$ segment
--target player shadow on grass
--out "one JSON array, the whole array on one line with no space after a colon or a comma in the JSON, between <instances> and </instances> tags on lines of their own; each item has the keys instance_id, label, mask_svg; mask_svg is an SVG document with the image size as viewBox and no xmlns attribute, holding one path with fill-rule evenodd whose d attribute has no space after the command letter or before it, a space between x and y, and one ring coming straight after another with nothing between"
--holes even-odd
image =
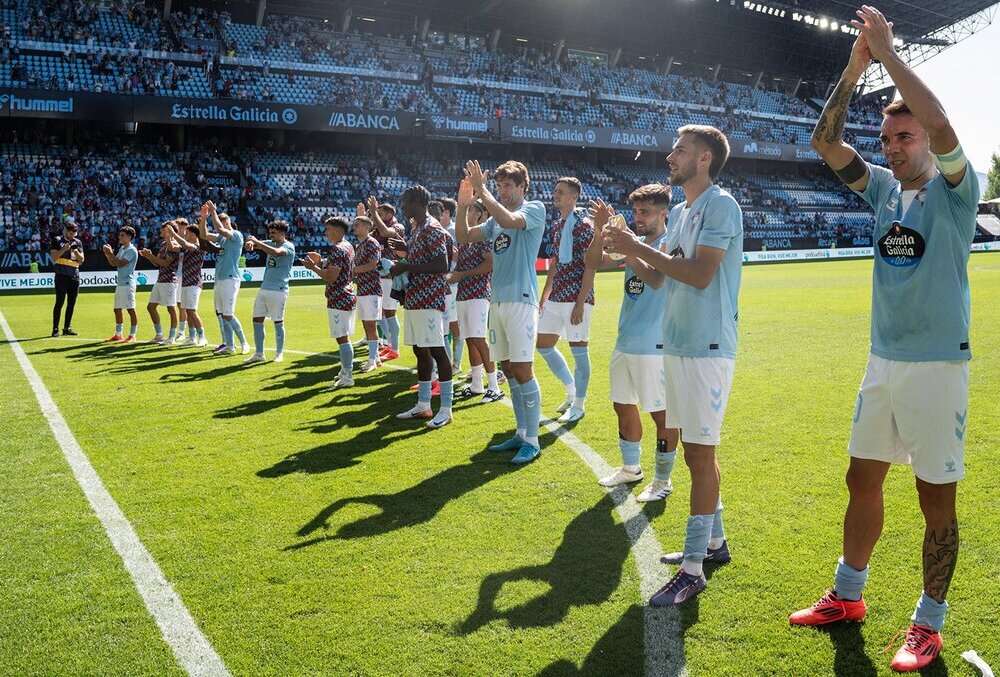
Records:
<instances>
[{"instance_id":1,"label":"player shadow on grass","mask_svg":"<svg viewBox=\"0 0 1000 677\"><path fill-rule=\"evenodd\" d=\"M311 520L296 532L298 537L305 537L320 531L319 536L288 546L283 550L296 550L332 540L360 538L383 535L397 530L422 524L431 520L450 502L516 469L507 458L487 451L481 451L471 457L468 462L453 466L413 486L393 494L373 494L339 499L322 510ZM377 508L379 512L342 525L331 535L330 520L343 508L356 504L364 504Z\"/></svg>"},{"instance_id":2,"label":"player shadow on grass","mask_svg":"<svg viewBox=\"0 0 1000 677\"><path fill-rule=\"evenodd\" d=\"M86 343L77 343L66 346L51 347L38 350L28 351L29 356L36 355L65 353L66 359L83 360L110 356L116 353L126 356L133 356L139 354L146 354L160 347L138 343L125 346L118 344L110 344L97 341Z\"/></svg>"},{"instance_id":3,"label":"player shadow on grass","mask_svg":"<svg viewBox=\"0 0 1000 677\"><path fill-rule=\"evenodd\" d=\"M413 426L413 422L391 420L393 424L378 421L369 410L340 411L334 419L336 423L316 422L296 429L300 431L309 431L319 434L328 434L339 429L358 429L363 430L351 438L329 443L307 450L291 454L270 467L257 472L258 477L272 479L297 473L318 474L353 467L359 463L358 457L386 448L392 443L403 439L434 432L424 425Z\"/></svg>"},{"instance_id":4,"label":"player shadow on grass","mask_svg":"<svg viewBox=\"0 0 1000 677\"><path fill-rule=\"evenodd\" d=\"M642 649L644 642L644 609L637 605L630 606L619 620L597 641L579 668L572 662L564 658L555 661L540 671L536 677L574 677L588 675L641 675L644 671L645 653Z\"/></svg>"},{"instance_id":5,"label":"player shadow on grass","mask_svg":"<svg viewBox=\"0 0 1000 677\"><path fill-rule=\"evenodd\" d=\"M285 406L299 404L315 398L326 398L316 408L342 407L363 404L370 405L361 411L355 410L348 412L339 409L338 421L352 417L358 428L380 419L379 414L384 413L383 419L395 412L386 409L386 403L400 391L400 378L394 374L382 373L358 382L358 387L329 390L330 379L329 368L317 371L289 373L285 381L261 387L260 391L274 392L287 390L292 392L282 398L272 394L264 399L242 403L217 411L213 417L224 419L258 415ZM366 412L367 418L357 415Z\"/></svg>"},{"instance_id":6,"label":"player shadow on grass","mask_svg":"<svg viewBox=\"0 0 1000 677\"><path fill-rule=\"evenodd\" d=\"M835 623L823 626L818 626L816 630L828 635L834 650L834 657L833 672L839 677L868 677L877 675L878 671L865 650L865 642L861 629L861 623L847 622L845 623Z\"/></svg>"},{"instance_id":7,"label":"player shadow on grass","mask_svg":"<svg viewBox=\"0 0 1000 677\"><path fill-rule=\"evenodd\" d=\"M490 574L482 580L476 609L455 629L462 635L470 634L495 620L504 620L509 627L519 629L554 625L564 619L572 607L601 604L610 598L621 582L623 565L631 548L626 533L614 520L615 502L606 493L591 507L574 518L566 528L562 540L549 562ZM545 593L509 609L497 609L497 601L505 585L520 581L536 581L549 586Z\"/></svg>"}]
</instances>

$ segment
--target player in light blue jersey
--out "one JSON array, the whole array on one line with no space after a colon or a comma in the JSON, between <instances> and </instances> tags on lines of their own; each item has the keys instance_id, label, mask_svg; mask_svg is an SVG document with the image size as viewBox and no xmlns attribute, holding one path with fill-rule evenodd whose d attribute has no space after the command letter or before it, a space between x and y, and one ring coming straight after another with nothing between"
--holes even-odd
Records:
<instances>
[{"instance_id":1,"label":"player in light blue jersey","mask_svg":"<svg viewBox=\"0 0 1000 677\"><path fill-rule=\"evenodd\" d=\"M239 261L243 251L244 237L233 220L225 213L219 213L215 204L209 200L202 208L211 219L217 232L208 231L206 219L199 219L200 238L219 245L220 251L216 258L214 292L215 306L223 341L213 352L217 354L231 354L235 352L234 336L240 340L243 355L249 353L250 348L239 320L235 316L235 309L241 282Z\"/></svg>"},{"instance_id":2,"label":"player in light blue jersey","mask_svg":"<svg viewBox=\"0 0 1000 677\"><path fill-rule=\"evenodd\" d=\"M117 233L119 248L116 253L108 243L101 247L108 263L116 268L116 286L114 302L114 313L116 325L115 334L104 341L108 342L134 343L136 338L138 319L135 309L135 300L136 286L134 272L138 258L138 251L132 243L136 231L130 226L123 226ZM123 310L127 310L130 318L130 330L128 338L123 336Z\"/></svg>"},{"instance_id":3,"label":"player in light blue jersey","mask_svg":"<svg viewBox=\"0 0 1000 677\"><path fill-rule=\"evenodd\" d=\"M835 587L810 608L791 614L792 624L819 625L841 620L861 620L867 611L862 594L868 575L868 565L883 526L883 484L891 463L911 464L925 524L923 548L923 586L904 642L891 663L896 671L921 670L940 653L947 605L946 597L956 564L959 542L956 503L957 482L964 477L964 444L968 411L970 300L967 266L976 226L979 185L939 100L894 51L892 25L876 8L864 6L853 24L860 32L841 80L828 101L812 136L813 145L841 180L871 205L875 213L873 234L874 256L870 356L855 407L849 446L850 463L846 480L850 496L843 527L843 552L835 571ZM844 123L856 84L875 58L891 77L902 99L885 107L880 139L889 169L868 164L843 139Z\"/></svg>"},{"instance_id":4,"label":"player in light blue jersey","mask_svg":"<svg viewBox=\"0 0 1000 677\"><path fill-rule=\"evenodd\" d=\"M251 364L264 361L265 318L270 317L274 323L276 344L274 361L279 363L283 361L283 350L285 338L284 314L289 292L289 282L295 257L295 245L287 240L288 224L285 220L275 220L267 224L269 240L261 241L252 235L247 237L246 244L249 251L258 250L267 254L263 280L254 304L253 321L255 353L245 360L243 364Z\"/></svg>"},{"instance_id":5,"label":"player in light blue jersey","mask_svg":"<svg viewBox=\"0 0 1000 677\"><path fill-rule=\"evenodd\" d=\"M667 606L684 603L705 589L707 582L702 570L705 561L721 563L730 560L722 526L722 503L720 497L720 472L715 450L720 441L722 423L733 378L737 342L738 296L741 277L743 230L741 209L733 197L714 183L730 155L727 137L715 127L691 125L678 129L679 139L667 159L671 184L682 187L686 199L671 210L667 226L667 240L662 250L649 246L626 229L605 228L605 242L612 251L640 259L665 275L666 301L663 318L663 347L666 376L666 426L680 429L685 461L692 475L690 510L683 553L668 554L663 561L682 564L674 578L649 600L652 606Z\"/></svg>"},{"instance_id":6,"label":"player in light blue jersey","mask_svg":"<svg viewBox=\"0 0 1000 677\"><path fill-rule=\"evenodd\" d=\"M521 162L509 161L499 166L494 174L499 200L485 187L488 176L476 161L469 161L459 192L456 232L460 244L475 242L491 242L493 251L492 292L489 321L489 339L491 354L501 363L509 381L517 425L516 434L504 443L490 447L496 451L518 451L511 462L521 465L535 460L540 453L538 429L541 412L540 390L532 366L538 322L538 289L535 263L544 230L546 211L542 202L524 200L529 184L528 170ZM478 197L491 216L482 226L471 226L468 217L469 208Z\"/></svg>"},{"instance_id":7,"label":"player in light blue jersey","mask_svg":"<svg viewBox=\"0 0 1000 677\"><path fill-rule=\"evenodd\" d=\"M644 478L640 462L643 427L638 407L648 412L656 427L655 473L653 481L635 498L639 502L663 500L672 492L671 474L675 462L679 431L666 425L666 377L663 356L663 338L662 321L666 300L665 276L640 259L625 257L624 292L619 318L617 339L610 362L610 395L618 420L619 444L623 463L616 471L598 482L607 488L640 481ZM629 197L633 209L636 232L650 248L661 249L666 241L666 219L670 202L670 188L661 184L648 184L633 191ZM614 210L601 200L590 203L595 234L587 250L585 265L592 271L620 264L603 251L603 230Z\"/></svg>"}]
</instances>

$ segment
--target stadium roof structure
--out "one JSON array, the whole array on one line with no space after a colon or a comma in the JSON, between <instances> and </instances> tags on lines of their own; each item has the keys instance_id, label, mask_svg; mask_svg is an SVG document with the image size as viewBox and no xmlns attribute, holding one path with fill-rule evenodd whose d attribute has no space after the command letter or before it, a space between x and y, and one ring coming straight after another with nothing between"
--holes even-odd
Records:
<instances>
[{"instance_id":1,"label":"stadium roof structure","mask_svg":"<svg viewBox=\"0 0 1000 677\"><path fill-rule=\"evenodd\" d=\"M566 48L588 49L610 55L615 62L623 56L645 60L643 67L662 70L687 62L701 65L717 78L719 71L744 71L751 80L760 74L780 79L825 85L836 80L855 38L849 23L860 3L846 0L544 0L349 0L343 3L326 0L245 0L248 4L267 3L267 12L308 14L342 22L345 12L393 31L411 32L427 23L431 30L487 34L538 46L564 43ZM992 0L879 0L878 7L894 22L902 53L913 66L991 24L999 4ZM878 68L870 70L866 84L869 91L889 83L883 70Z\"/></svg>"}]
</instances>

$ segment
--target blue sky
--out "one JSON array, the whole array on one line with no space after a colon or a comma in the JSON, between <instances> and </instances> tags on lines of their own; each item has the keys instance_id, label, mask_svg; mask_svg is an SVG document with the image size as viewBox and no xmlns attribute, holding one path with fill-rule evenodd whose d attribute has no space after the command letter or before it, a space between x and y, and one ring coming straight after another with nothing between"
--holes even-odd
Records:
<instances>
[{"instance_id":1,"label":"blue sky","mask_svg":"<svg viewBox=\"0 0 1000 677\"><path fill-rule=\"evenodd\" d=\"M1000 151L1000 70L997 66L1000 61L1000 13L992 25L917 67L916 72L929 86L943 104L972 165L979 172L987 172L991 153Z\"/></svg>"}]
</instances>

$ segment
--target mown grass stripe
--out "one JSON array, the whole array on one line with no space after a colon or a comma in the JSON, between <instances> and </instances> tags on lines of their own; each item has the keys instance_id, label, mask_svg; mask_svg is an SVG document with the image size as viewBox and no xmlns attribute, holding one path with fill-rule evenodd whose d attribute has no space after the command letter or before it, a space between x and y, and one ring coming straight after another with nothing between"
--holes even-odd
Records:
<instances>
[{"instance_id":1,"label":"mown grass stripe","mask_svg":"<svg viewBox=\"0 0 1000 677\"><path fill-rule=\"evenodd\" d=\"M142 543L131 524L108 491L69 427L42 380L15 336L4 315L0 311L0 326L34 393L41 409L77 481L133 581L146 606L181 666L189 675L208 676L230 675L224 664L162 572L155 560Z\"/></svg>"}]
</instances>

